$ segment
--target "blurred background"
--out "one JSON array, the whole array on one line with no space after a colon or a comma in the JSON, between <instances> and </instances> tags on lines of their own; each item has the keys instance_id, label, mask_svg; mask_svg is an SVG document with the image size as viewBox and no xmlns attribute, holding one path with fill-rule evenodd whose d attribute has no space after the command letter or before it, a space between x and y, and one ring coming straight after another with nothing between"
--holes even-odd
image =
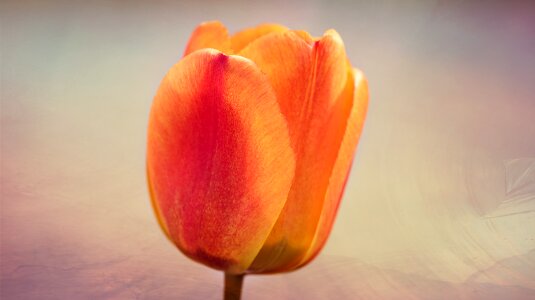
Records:
<instances>
[{"instance_id":1,"label":"blurred background","mask_svg":"<svg viewBox=\"0 0 535 300\"><path fill-rule=\"evenodd\" d=\"M246 277L243 299L535 299L535 1L333 1L196 1L174 2L1 1L1 242L0 299L221 299L223 275L186 258L167 241L157 225L149 202L144 169L147 118L153 95L166 71L180 59L192 29L202 21L220 19L232 32L264 22L274 22L319 35L331 27L340 32L353 65L363 70L369 79L371 96L368 116L348 184L331 237L321 255L308 266L289 274Z\"/></svg>"}]
</instances>

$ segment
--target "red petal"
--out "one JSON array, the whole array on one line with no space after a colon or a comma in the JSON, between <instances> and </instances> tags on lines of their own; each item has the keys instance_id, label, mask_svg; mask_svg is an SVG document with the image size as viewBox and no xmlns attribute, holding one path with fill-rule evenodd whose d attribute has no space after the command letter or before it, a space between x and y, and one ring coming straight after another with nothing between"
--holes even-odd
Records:
<instances>
[{"instance_id":1,"label":"red petal","mask_svg":"<svg viewBox=\"0 0 535 300\"><path fill-rule=\"evenodd\" d=\"M164 79L154 100L149 123L147 162L149 182L157 212L169 237L186 255L211 267L232 272L244 272L258 252L281 211L288 193L294 172L294 159L290 145L287 126L267 79L251 61L238 56L227 56L215 50L199 50L186 57L171 69Z\"/></svg>"}]
</instances>

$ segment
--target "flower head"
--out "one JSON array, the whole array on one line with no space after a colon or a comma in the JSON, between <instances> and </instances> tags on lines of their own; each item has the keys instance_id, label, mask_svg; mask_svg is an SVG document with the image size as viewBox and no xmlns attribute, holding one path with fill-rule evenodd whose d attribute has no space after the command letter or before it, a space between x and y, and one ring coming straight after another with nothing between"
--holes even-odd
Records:
<instances>
[{"instance_id":1,"label":"flower head","mask_svg":"<svg viewBox=\"0 0 535 300\"><path fill-rule=\"evenodd\" d=\"M266 24L239 32L231 37L221 22L202 23L193 33L183 57L165 76L155 97L150 116L148 135L147 170L153 205L161 226L171 241L189 257L206 265L230 273L264 273L289 271L308 263L321 250L330 232L349 172L355 150L362 128L368 101L367 83L362 73L352 68L347 58L342 40L336 31L328 30L321 38L315 38L303 31L290 30L280 25Z\"/></svg>"}]
</instances>

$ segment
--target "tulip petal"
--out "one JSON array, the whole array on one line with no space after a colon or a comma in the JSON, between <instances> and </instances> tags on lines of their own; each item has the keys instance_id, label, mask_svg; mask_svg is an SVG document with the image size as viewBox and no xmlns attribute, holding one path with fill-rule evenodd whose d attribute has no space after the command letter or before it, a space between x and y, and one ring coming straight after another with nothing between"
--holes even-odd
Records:
<instances>
[{"instance_id":1,"label":"tulip petal","mask_svg":"<svg viewBox=\"0 0 535 300\"><path fill-rule=\"evenodd\" d=\"M168 237L189 257L214 268L236 273L242 273L256 256L282 209L290 187L294 172L294 157L290 144L287 126L267 79L252 62L242 57L228 56L216 50L206 49L190 54L172 68L162 82L153 104L149 124L147 156L147 170L151 192L158 218Z\"/></svg>"},{"instance_id":2,"label":"tulip petal","mask_svg":"<svg viewBox=\"0 0 535 300\"><path fill-rule=\"evenodd\" d=\"M350 94L349 101L342 101L341 105L344 106L350 105L350 113L346 128L340 148L330 179L320 219L312 245L300 264L302 266L311 261L319 252L325 244L333 225L349 174L352 162L363 127L368 105L368 87L366 78L360 70L354 69L355 85L354 93Z\"/></svg>"},{"instance_id":3,"label":"tulip petal","mask_svg":"<svg viewBox=\"0 0 535 300\"><path fill-rule=\"evenodd\" d=\"M343 44L336 31L330 30L319 40L309 45L306 40L294 32L288 32L281 34L272 34L259 39L249 45L240 54L253 60L269 78L277 96L281 109L288 122L292 147L296 156L296 174L285 206L264 246L250 268L251 272L271 272L287 270L299 264L312 242L323 206L324 199L332 169L334 165L350 111L348 107L340 112L333 110L339 106L338 100L344 89L353 88L353 81L346 85L348 76L348 65Z\"/></svg>"},{"instance_id":4,"label":"tulip petal","mask_svg":"<svg viewBox=\"0 0 535 300\"><path fill-rule=\"evenodd\" d=\"M202 22L193 32L190 38L184 54L185 56L197 50L206 48L210 48L215 49L228 54L232 54L231 44L230 39L227 28L221 22L217 21Z\"/></svg>"},{"instance_id":5,"label":"tulip petal","mask_svg":"<svg viewBox=\"0 0 535 300\"><path fill-rule=\"evenodd\" d=\"M312 45L314 42L319 40L320 39L311 36L307 31L301 30L292 30L292 32L293 32L302 38L307 44Z\"/></svg>"},{"instance_id":6,"label":"tulip petal","mask_svg":"<svg viewBox=\"0 0 535 300\"><path fill-rule=\"evenodd\" d=\"M296 34L292 32L286 32L279 34L271 34L258 39L242 50L239 54L250 59L256 63L259 67L268 77L275 91L282 112L287 119L292 141L292 147L296 150L298 142L298 130L300 113L305 104L306 99L313 67L313 50L307 43Z\"/></svg>"},{"instance_id":7,"label":"tulip petal","mask_svg":"<svg viewBox=\"0 0 535 300\"><path fill-rule=\"evenodd\" d=\"M284 26L276 24L262 24L257 27L246 29L235 34L231 37L231 41L232 49L237 53L247 46L249 44L255 40L261 37L271 33L279 33L283 32L288 31L288 28Z\"/></svg>"},{"instance_id":8,"label":"tulip petal","mask_svg":"<svg viewBox=\"0 0 535 300\"><path fill-rule=\"evenodd\" d=\"M274 89L282 111L288 122L293 147L295 151L301 144L305 144L304 137L310 129L305 126L311 120L323 120L344 87L347 74L346 57L343 42L337 33L333 30L328 30L323 37L310 45L302 32L296 31L289 31L277 34L271 34L258 39L242 50L239 54L254 61L268 77Z\"/></svg>"}]
</instances>

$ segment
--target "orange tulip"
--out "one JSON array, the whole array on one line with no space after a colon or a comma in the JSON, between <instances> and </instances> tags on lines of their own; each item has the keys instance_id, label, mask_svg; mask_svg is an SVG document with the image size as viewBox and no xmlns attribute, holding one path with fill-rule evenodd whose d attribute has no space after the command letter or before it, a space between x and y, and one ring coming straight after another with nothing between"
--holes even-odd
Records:
<instances>
[{"instance_id":1,"label":"orange tulip","mask_svg":"<svg viewBox=\"0 0 535 300\"><path fill-rule=\"evenodd\" d=\"M318 39L303 31L290 30L283 26L268 24L245 30L231 36L220 22L203 23L193 32L183 57L165 76L154 99L148 128L147 173L153 206L160 224L167 237L187 256L210 267L224 271L227 276L227 296L231 297L233 285L240 287L244 273L270 273L290 271L303 266L315 257L324 245L331 229L349 172L353 156L362 128L368 101L367 83L362 73L352 68L347 58L342 40L336 31L330 29Z\"/></svg>"}]
</instances>

